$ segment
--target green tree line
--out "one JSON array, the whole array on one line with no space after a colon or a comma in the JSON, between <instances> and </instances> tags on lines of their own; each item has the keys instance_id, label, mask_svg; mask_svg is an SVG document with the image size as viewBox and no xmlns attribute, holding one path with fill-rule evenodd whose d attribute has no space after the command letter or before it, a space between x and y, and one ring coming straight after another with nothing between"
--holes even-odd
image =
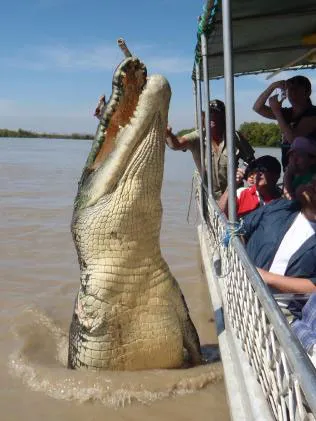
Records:
<instances>
[{"instance_id":1,"label":"green tree line","mask_svg":"<svg viewBox=\"0 0 316 421\"><path fill-rule=\"evenodd\" d=\"M243 136L247 139L252 146L258 146L276 147L280 146L281 134L279 126L275 123L248 122L243 122L240 126L239 130ZM185 129L181 130L177 133L177 136L183 136L187 133L195 129L193 128L189 129Z\"/></svg>"},{"instance_id":2,"label":"green tree line","mask_svg":"<svg viewBox=\"0 0 316 421\"><path fill-rule=\"evenodd\" d=\"M278 125L274 123L245 122L240 125L239 130L252 146L259 146L276 147L280 145L281 133ZM39 133L22 129L21 128L17 130L0 129L0 137L38 138L79 139L93 139L93 135L89 134L71 133L73 134L47 133ZM182 136L194 130L194 127L189 129L183 129L178 132L176 136Z\"/></svg>"},{"instance_id":3,"label":"green tree line","mask_svg":"<svg viewBox=\"0 0 316 421\"><path fill-rule=\"evenodd\" d=\"M31 131L26 130L19 128L18 130L2 129L0 129L0 137L7 137L30 138L47 138L70 139L93 139L93 135L87 134L74 133L70 134L50 133L39 133Z\"/></svg>"},{"instance_id":4,"label":"green tree line","mask_svg":"<svg viewBox=\"0 0 316 421\"><path fill-rule=\"evenodd\" d=\"M281 132L279 126L275 123L269 123L249 122L245 122L241 124L239 130L242 134L249 142L253 146L260 146L275 147L280 146L281 136Z\"/></svg>"}]
</instances>

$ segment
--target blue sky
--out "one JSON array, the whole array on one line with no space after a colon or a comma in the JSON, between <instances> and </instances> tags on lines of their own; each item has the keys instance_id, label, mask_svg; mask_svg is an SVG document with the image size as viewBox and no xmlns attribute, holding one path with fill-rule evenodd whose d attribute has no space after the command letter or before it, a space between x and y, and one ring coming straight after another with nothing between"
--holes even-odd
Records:
<instances>
[{"instance_id":1,"label":"blue sky","mask_svg":"<svg viewBox=\"0 0 316 421\"><path fill-rule=\"evenodd\" d=\"M118 1L98 0L91 1L59 0L17 0L1 2L0 51L0 128L22 128L40 131L67 133L75 132L94 133L97 125L93 112L98 96L103 93L110 96L113 70L124 57L115 42L120 36L125 39L130 50L146 64L149 74L160 73L168 78L173 92L170 108L169 121L175 130L194 126L194 111L191 76L196 40L197 19L202 11L204 0L122 0ZM270 82L263 75L236 78L236 126L245 121L260 120L251 110L253 102L259 94ZM223 81L211 82L212 97L224 98ZM315 72L299 72L308 76L316 82ZM277 77L286 78L289 74L283 73Z\"/></svg>"}]
</instances>

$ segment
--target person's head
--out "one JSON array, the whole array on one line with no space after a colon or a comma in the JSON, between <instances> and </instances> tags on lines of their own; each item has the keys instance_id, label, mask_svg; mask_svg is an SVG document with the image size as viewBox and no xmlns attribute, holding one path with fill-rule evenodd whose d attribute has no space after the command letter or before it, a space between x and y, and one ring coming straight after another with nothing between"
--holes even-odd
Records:
<instances>
[{"instance_id":1,"label":"person's head","mask_svg":"<svg viewBox=\"0 0 316 421\"><path fill-rule=\"evenodd\" d=\"M296 137L293 141L289 153L289 164L294 170L296 175L303 175L310 171L316 164L316 139L305 137Z\"/></svg>"},{"instance_id":2,"label":"person's head","mask_svg":"<svg viewBox=\"0 0 316 421\"><path fill-rule=\"evenodd\" d=\"M269 188L267 189L275 188L277 182L280 176L281 172L281 165L279 161L274 157L269 155L264 156L260 157L250 163L247 169L247 174L255 174L255 180L254 184L256 184L258 190Z\"/></svg>"},{"instance_id":3,"label":"person's head","mask_svg":"<svg viewBox=\"0 0 316 421\"><path fill-rule=\"evenodd\" d=\"M219 133L223 133L225 130L225 104L221 101L217 99L216 99L209 101L210 120L210 122L211 130L217 131L215 132Z\"/></svg>"},{"instance_id":4,"label":"person's head","mask_svg":"<svg viewBox=\"0 0 316 421\"><path fill-rule=\"evenodd\" d=\"M291 78L286 81L287 98L292 105L303 104L310 101L311 91L311 84L308 78L302 75L298 75Z\"/></svg>"},{"instance_id":5,"label":"person's head","mask_svg":"<svg viewBox=\"0 0 316 421\"><path fill-rule=\"evenodd\" d=\"M296 189L295 192L295 196L296 198L300 203L302 207L302 210L307 210L312 211L316 218L316 177L315 177L308 183L299 185Z\"/></svg>"}]
</instances>

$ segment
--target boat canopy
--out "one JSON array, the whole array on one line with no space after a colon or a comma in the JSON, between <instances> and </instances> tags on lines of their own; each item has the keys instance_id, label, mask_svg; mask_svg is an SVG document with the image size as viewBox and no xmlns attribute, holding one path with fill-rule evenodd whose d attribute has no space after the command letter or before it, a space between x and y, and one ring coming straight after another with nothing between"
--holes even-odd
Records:
<instances>
[{"instance_id":1,"label":"boat canopy","mask_svg":"<svg viewBox=\"0 0 316 421\"><path fill-rule=\"evenodd\" d=\"M286 70L292 70L316 67L316 0L231 0L233 62L234 76L275 71L279 69ZM224 74L223 51L223 34L221 0L208 0L205 4L203 13L199 20L198 31L198 40L195 52L195 63L201 63L200 70L201 79L203 79L203 72L201 56L201 34L205 33L207 40L208 74L210 79L222 78ZM195 66L192 76L195 80Z\"/></svg>"}]
</instances>

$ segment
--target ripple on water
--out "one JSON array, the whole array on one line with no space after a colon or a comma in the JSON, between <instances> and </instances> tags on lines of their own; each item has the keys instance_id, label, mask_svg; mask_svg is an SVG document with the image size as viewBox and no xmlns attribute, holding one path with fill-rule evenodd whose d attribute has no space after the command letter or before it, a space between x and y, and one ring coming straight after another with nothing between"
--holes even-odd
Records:
<instances>
[{"instance_id":1,"label":"ripple on water","mask_svg":"<svg viewBox=\"0 0 316 421\"><path fill-rule=\"evenodd\" d=\"M56 399L82 402L97 401L108 407L116 408L136 403L148 404L154 401L195 392L219 381L223 378L222 368L219 362L191 368L170 370L157 370L130 372L100 371L100 372L67 370L68 334L52 319L37 309L28 309L21 320L15 322L14 329L19 340L19 347L10 357L9 363L10 371L13 375L21 378L24 384L34 391L42 392ZM210 348L205 353L208 358L218 359L217 353L211 352Z\"/></svg>"}]
</instances>

